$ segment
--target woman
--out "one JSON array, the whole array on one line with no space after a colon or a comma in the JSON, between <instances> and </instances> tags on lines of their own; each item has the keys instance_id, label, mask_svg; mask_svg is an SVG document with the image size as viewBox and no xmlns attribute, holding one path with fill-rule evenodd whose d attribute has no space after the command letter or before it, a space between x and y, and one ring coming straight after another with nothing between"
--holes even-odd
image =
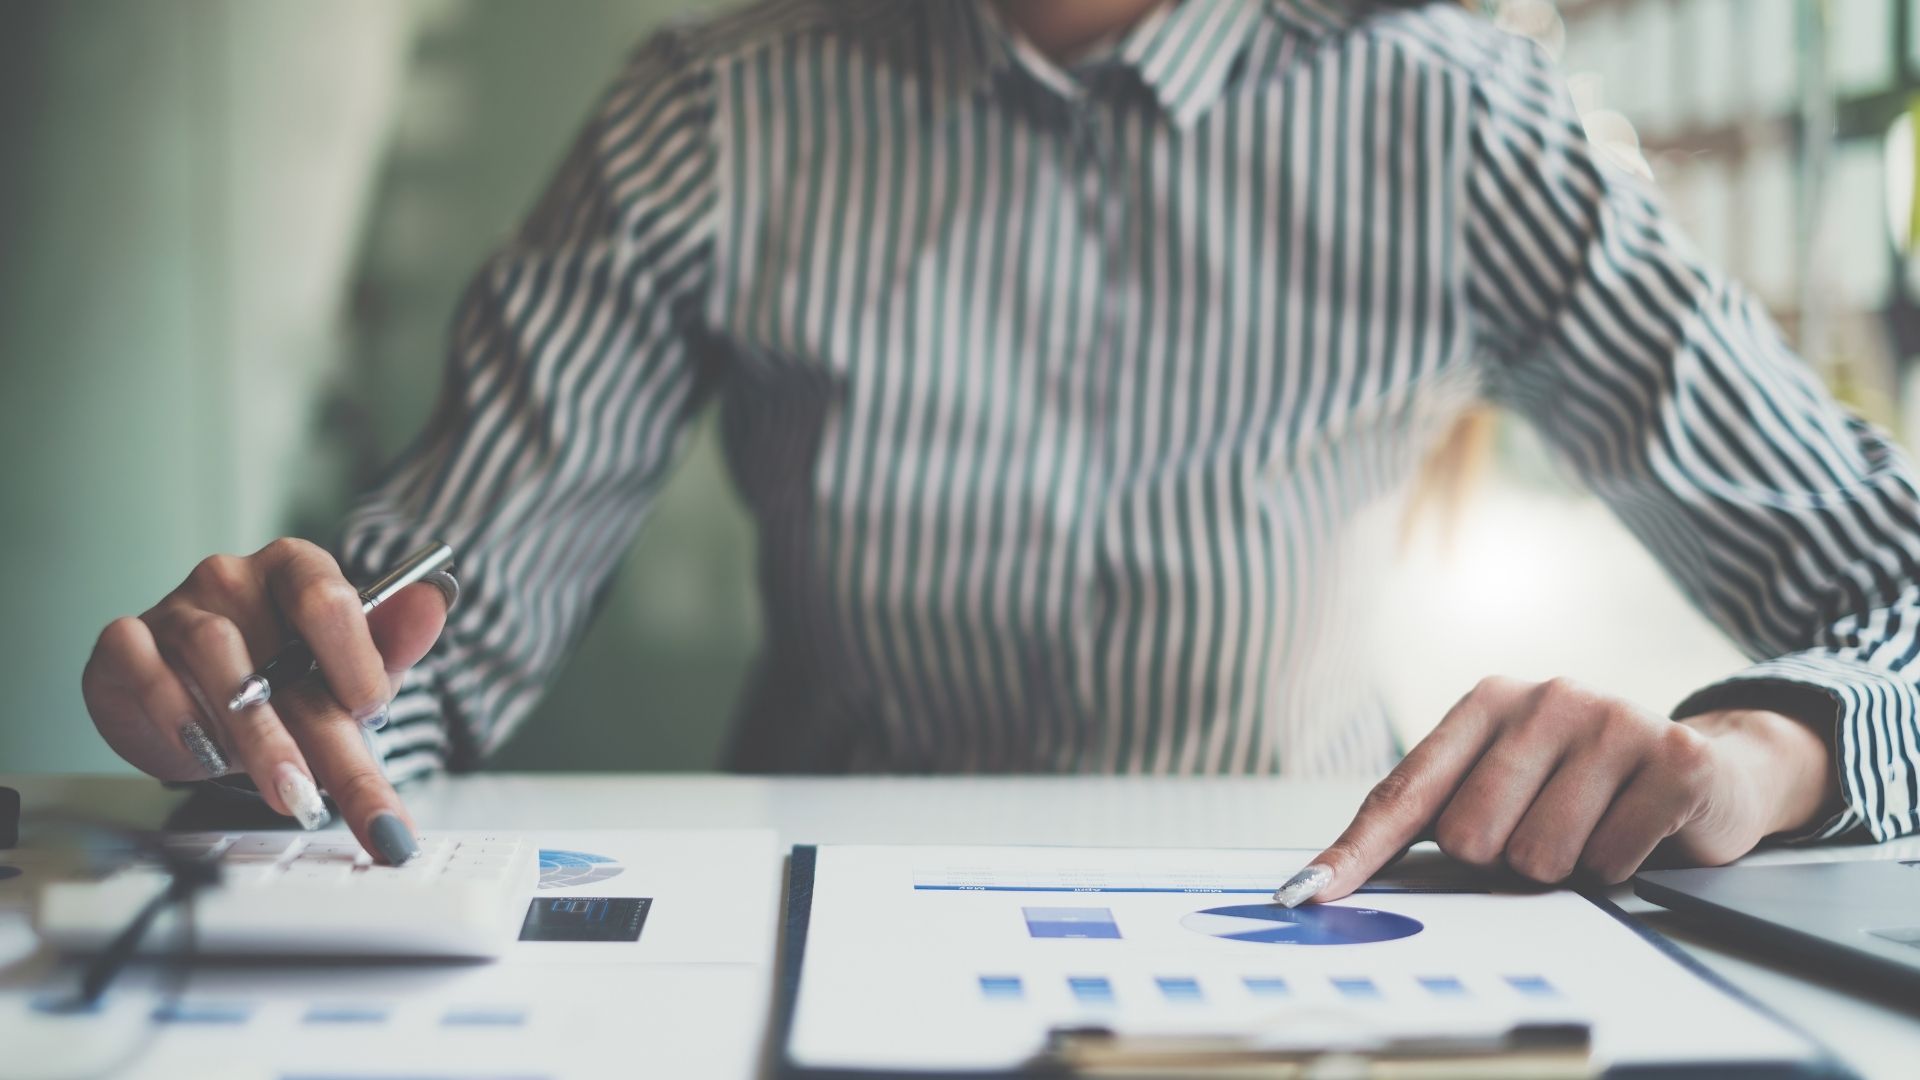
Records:
<instances>
[{"instance_id":1,"label":"woman","mask_svg":"<svg viewBox=\"0 0 1920 1080\"><path fill-rule=\"evenodd\" d=\"M175 779L243 767L277 809L321 821L317 777L365 843L394 863L413 848L404 809L383 775L475 766L527 712L590 613L699 408L719 399L735 478L759 525L767 640L731 750L737 768L1360 774L1387 769L1398 750L1370 682L1354 596L1387 555L1373 527L1452 419L1483 398L1520 410L1661 559L1695 601L1760 661L1664 715L1567 683L1482 682L1386 776L1348 831L1282 897L1341 896L1423 831L1457 857L1542 879L1623 879L1661 842L1689 861L1726 862L1770 834L1892 836L1914 829L1916 499L1909 468L1885 438L1839 411L1750 300L1693 259L1640 186L1600 164L1549 67L1531 47L1455 7L1296 0L1039 0L1029 3L786 3L658 37L635 54L526 227L477 277L458 319L443 401L426 436L349 520L342 559L355 578L431 536L455 545L470 598L450 618L426 589L365 619L333 558L295 540L206 562L154 610L107 627L87 675L88 704L105 737L140 768ZM284 624L314 645L326 682L231 716L195 708L195 688L218 701L278 642Z\"/></svg>"}]
</instances>

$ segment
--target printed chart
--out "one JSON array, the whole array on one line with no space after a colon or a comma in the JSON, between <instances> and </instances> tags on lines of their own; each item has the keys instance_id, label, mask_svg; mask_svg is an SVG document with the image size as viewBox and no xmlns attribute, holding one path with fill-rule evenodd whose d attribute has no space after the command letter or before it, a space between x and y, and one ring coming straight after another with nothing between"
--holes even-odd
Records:
<instances>
[{"instance_id":1,"label":"printed chart","mask_svg":"<svg viewBox=\"0 0 1920 1080\"><path fill-rule=\"evenodd\" d=\"M542 889L574 888L600 882L617 876L625 869L618 860L607 856L586 852L542 848L539 853L540 877L538 887Z\"/></svg>"},{"instance_id":2,"label":"printed chart","mask_svg":"<svg viewBox=\"0 0 1920 1080\"><path fill-rule=\"evenodd\" d=\"M1035 1060L1062 1028L1096 1027L1124 1034L1176 1038L1255 1032L1263 1043L1323 1051L1438 1039L1490 1046L1524 1028L1589 1029L1595 1069L1634 1063L1795 1061L1806 1055L1806 1044L1678 964L1609 911L1570 891L1494 891L1429 867L1370 894L1289 910L1270 901L1271 890L1315 853L1293 850L823 845L815 851L806 938L789 1053L801 1065L892 1074L915 1070L958 1072L1015 1068Z\"/></svg>"},{"instance_id":3,"label":"printed chart","mask_svg":"<svg viewBox=\"0 0 1920 1080\"><path fill-rule=\"evenodd\" d=\"M1316 906L1288 909L1270 903L1209 908L1186 915L1180 922L1188 930L1228 940L1255 943L1319 946L1364 944L1405 938L1422 931L1422 923L1406 916L1370 908Z\"/></svg>"},{"instance_id":4,"label":"printed chart","mask_svg":"<svg viewBox=\"0 0 1920 1080\"><path fill-rule=\"evenodd\" d=\"M1560 991L1545 975L1513 974L1504 976L1436 974L1408 978L1361 975L1232 975L1228 974L1128 975L1082 974L1061 976L1058 982L1076 1003L1104 1005L1154 1003L1181 1005L1214 1004L1237 1005L1257 999L1307 1001L1323 1004L1394 1001L1413 1008L1425 1003L1478 1000L1498 1005L1560 1000ZM977 975L979 995L987 1002L1015 1002L1058 995L1049 978L1007 973Z\"/></svg>"},{"instance_id":5,"label":"printed chart","mask_svg":"<svg viewBox=\"0 0 1920 1080\"><path fill-rule=\"evenodd\" d=\"M1121 936L1111 909L1091 907L1031 907L1023 907L1023 914L1030 936L1036 938L1097 938L1116 939Z\"/></svg>"}]
</instances>

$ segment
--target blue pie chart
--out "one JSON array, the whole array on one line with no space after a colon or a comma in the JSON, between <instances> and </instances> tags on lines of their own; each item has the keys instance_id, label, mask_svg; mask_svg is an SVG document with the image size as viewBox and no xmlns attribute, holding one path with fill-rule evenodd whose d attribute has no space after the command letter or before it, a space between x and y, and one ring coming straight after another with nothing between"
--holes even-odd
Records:
<instances>
[{"instance_id":1,"label":"blue pie chart","mask_svg":"<svg viewBox=\"0 0 1920 1080\"><path fill-rule=\"evenodd\" d=\"M539 849L540 874L538 887L542 889L568 888L593 884L619 875L625 867L617 860L607 856L592 853L557 849Z\"/></svg>"},{"instance_id":2,"label":"blue pie chart","mask_svg":"<svg viewBox=\"0 0 1920 1080\"><path fill-rule=\"evenodd\" d=\"M1288 909L1275 904L1249 904L1206 909L1183 916L1180 924L1188 930L1227 940L1258 943L1323 946L1374 943L1408 937L1425 929L1420 921L1398 914L1369 908L1319 905Z\"/></svg>"}]
</instances>

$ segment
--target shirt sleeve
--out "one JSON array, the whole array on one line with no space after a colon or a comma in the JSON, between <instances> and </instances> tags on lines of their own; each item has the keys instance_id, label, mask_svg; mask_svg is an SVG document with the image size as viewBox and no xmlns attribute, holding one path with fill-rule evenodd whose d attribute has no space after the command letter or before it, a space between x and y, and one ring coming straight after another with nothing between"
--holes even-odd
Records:
<instances>
[{"instance_id":1,"label":"shirt sleeve","mask_svg":"<svg viewBox=\"0 0 1920 1080\"><path fill-rule=\"evenodd\" d=\"M463 595L433 651L402 681L387 728L373 736L394 780L440 767L473 768L523 720L594 612L711 386L692 346L712 263L716 174L711 73L686 64L674 39L663 35L639 50L604 99L526 224L478 271L456 315L440 398L425 432L348 516L339 550L348 572L366 580L419 543L435 537L453 546Z\"/></svg>"},{"instance_id":2,"label":"shirt sleeve","mask_svg":"<svg viewBox=\"0 0 1920 1080\"><path fill-rule=\"evenodd\" d=\"M1844 807L1801 838L1863 833L1884 840L1920 826L1920 703L1915 683L1920 624L1920 504L1910 463L1888 437L1840 408L1750 295L1702 263L1664 217L1651 189L1600 160L1561 84L1537 49L1517 41L1475 76L1465 183L1465 285L1476 334L1488 353L1491 396L1518 409L1658 558L1687 595L1756 661L1753 666L1690 696L1674 712L1676 718L1724 707L1771 708L1816 725L1831 736Z\"/></svg>"}]
</instances>

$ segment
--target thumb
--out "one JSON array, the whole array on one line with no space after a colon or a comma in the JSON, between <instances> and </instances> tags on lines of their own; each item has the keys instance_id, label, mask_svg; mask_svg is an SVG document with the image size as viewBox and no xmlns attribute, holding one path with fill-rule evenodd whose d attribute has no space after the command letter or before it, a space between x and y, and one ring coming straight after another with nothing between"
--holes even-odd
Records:
<instances>
[{"instance_id":1,"label":"thumb","mask_svg":"<svg viewBox=\"0 0 1920 1080\"><path fill-rule=\"evenodd\" d=\"M368 615L369 631L390 675L396 677L423 658L441 634L449 613L446 595L431 583L422 581L411 585L395 594Z\"/></svg>"}]
</instances>

